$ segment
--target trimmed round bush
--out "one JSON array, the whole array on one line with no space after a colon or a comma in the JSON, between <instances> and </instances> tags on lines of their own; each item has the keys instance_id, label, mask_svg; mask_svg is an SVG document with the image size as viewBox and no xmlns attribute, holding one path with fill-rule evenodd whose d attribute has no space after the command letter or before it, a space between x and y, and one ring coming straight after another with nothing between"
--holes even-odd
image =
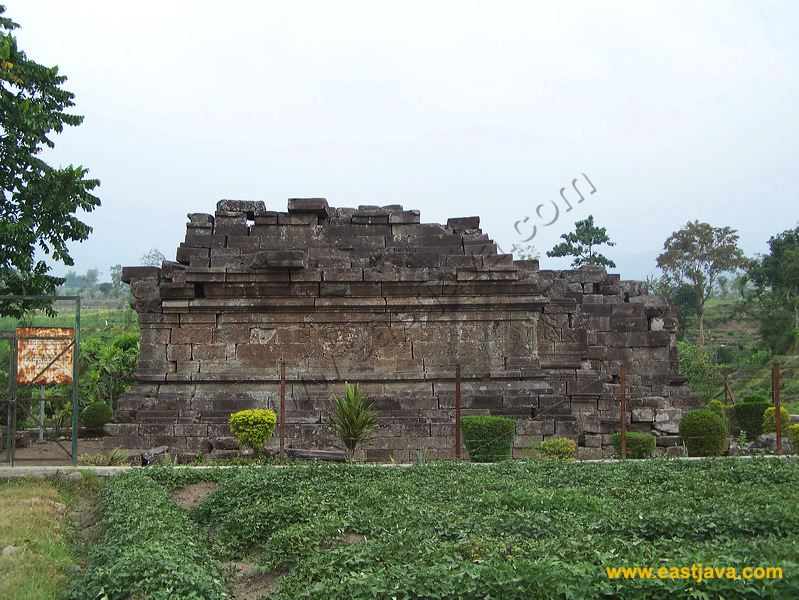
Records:
<instances>
[{"instance_id":1,"label":"trimmed round bush","mask_svg":"<svg viewBox=\"0 0 799 600\"><path fill-rule=\"evenodd\" d=\"M242 444L250 448L257 454L261 454L266 443L272 436L276 425L277 419L275 411L266 409L249 409L230 414L230 429L234 438Z\"/></svg>"},{"instance_id":2,"label":"trimmed round bush","mask_svg":"<svg viewBox=\"0 0 799 600\"><path fill-rule=\"evenodd\" d=\"M720 456L724 454L727 448L728 429L724 419L714 412L706 409L700 409L684 413L680 426L680 435L690 456Z\"/></svg>"},{"instance_id":3,"label":"trimmed round bush","mask_svg":"<svg viewBox=\"0 0 799 600\"><path fill-rule=\"evenodd\" d=\"M627 458L640 459L649 458L653 455L656 445L656 439L654 435L644 432L628 431L626 435L627 439ZM621 456L621 433L617 432L613 434L613 444L617 454Z\"/></svg>"},{"instance_id":4,"label":"trimmed round bush","mask_svg":"<svg viewBox=\"0 0 799 600\"><path fill-rule=\"evenodd\" d=\"M80 418L81 422L88 432L101 433L105 424L111 421L113 414L112 409L104 401L97 401L85 407L81 413Z\"/></svg>"},{"instance_id":5,"label":"trimmed round bush","mask_svg":"<svg viewBox=\"0 0 799 600\"><path fill-rule=\"evenodd\" d=\"M515 433L515 422L512 418L496 416L480 415L462 417L461 422L461 429L463 433L463 441L473 462L495 462L510 459L512 455L512 450Z\"/></svg>"},{"instance_id":6,"label":"trimmed round bush","mask_svg":"<svg viewBox=\"0 0 799 600\"><path fill-rule=\"evenodd\" d=\"M757 437L762 433L764 412L770 407L770 401L761 400L758 395L753 395L733 407L733 413L736 426L741 430L746 432L749 437Z\"/></svg>"},{"instance_id":7,"label":"trimmed round bush","mask_svg":"<svg viewBox=\"0 0 799 600\"><path fill-rule=\"evenodd\" d=\"M764 434L776 432L775 407L771 406L765 410L763 417L762 431ZM782 418L781 419L781 430L783 435L786 435L787 430L791 425L790 415L786 409L782 407L780 409Z\"/></svg>"},{"instance_id":8,"label":"trimmed round bush","mask_svg":"<svg viewBox=\"0 0 799 600\"><path fill-rule=\"evenodd\" d=\"M572 439L563 437L553 437L534 445L532 449L533 458L540 460L573 460L576 456L577 443Z\"/></svg>"}]
</instances>

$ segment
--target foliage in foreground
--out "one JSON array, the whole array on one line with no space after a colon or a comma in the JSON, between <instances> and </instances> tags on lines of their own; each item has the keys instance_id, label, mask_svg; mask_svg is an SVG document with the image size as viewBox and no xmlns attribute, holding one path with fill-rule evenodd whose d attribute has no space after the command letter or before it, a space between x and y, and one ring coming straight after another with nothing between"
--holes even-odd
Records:
<instances>
[{"instance_id":1,"label":"foliage in foreground","mask_svg":"<svg viewBox=\"0 0 799 600\"><path fill-rule=\"evenodd\" d=\"M358 465L298 465L290 468L232 469L197 474L163 467L148 473L170 486L208 477L220 484L191 515L213 535L213 548L220 559L250 561L279 576L273 598L571 598L662 598L666 597L727 598L799 597L799 550L794 539L799 526L799 496L791 492L799 481L799 460L711 460L697 461L628 461L623 464L591 464L554 461L503 462L494 465L432 464L400 469ZM722 566L768 565L784 568L783 581L711 580L698 583L687 580L608 580L603 567L623 565L683 566L698 563Z\"/></svg>"},{"instance_id":2,"label":"foliage in foreground","mask_svg":"<svg viewBox=\"0 0 799 600\"><path fill-rule=\"evenodd\" d=\"M103 517L99 524L100 538L94 546L89 558L89 566L73 583L69 597L75 600L90 598L106 598L110 600L133 598L146 598L150 600L184 599L207 600L227 598L219 565L207 552L203 536L181 508L172 502L165 489L140 471L133 471L113 477L102 488L98 496L98 506Z\"/></svg>"}]
</instances>

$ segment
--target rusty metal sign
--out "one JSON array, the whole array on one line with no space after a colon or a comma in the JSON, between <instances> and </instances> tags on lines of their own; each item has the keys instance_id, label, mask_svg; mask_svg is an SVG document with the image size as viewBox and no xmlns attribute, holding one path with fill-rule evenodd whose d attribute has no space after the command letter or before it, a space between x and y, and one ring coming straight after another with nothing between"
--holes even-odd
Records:
<instances>
[{"instance_id":1,"label":"rusty metal sign","mask_svg":"<svg viewBox=\"0 0 799 600\"><path fill-rule=\"evenodd\" d=\"M23 327L16 330L16 334L18 341L17 364L17 383L21 385L34 384L64 384L73 382L73 352L74 328Z\"/></svg>"}]
</instances>

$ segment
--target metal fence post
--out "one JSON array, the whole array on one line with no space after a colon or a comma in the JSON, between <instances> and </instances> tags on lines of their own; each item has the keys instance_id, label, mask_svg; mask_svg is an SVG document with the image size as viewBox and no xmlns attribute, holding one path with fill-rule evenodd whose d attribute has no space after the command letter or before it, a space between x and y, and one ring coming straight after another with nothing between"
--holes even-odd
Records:
<instances>
[{"instance_id":1,"label":"metal fence post","mask_svg":"<svg viewBox=\"0 0 799 600\"><path fill-rule=\"evenodd\" d=\"M279 433L280 441L279 439L280 449L280 463L285 464L285 363L281 360L280 367L280 426Z\"/></svg>"},{"instance_id":2,"label":"metal fence post","mask_svg":"<svg viewBox=\"0 0 799 600\"><path fill-rule=\"evenodd\" d=\"M78 434L79 412L78 384L79 378L80 340L80 297L76 297L76 303L73 356L72 408L72 427L71 462L73 466L77 466L78 452Z\"/></svg>"},{"instance_id":3,"label":"metal fence post","mask_svg":"<svg viewBox=\"0 0 799 600\"><path fill-rule=\"evenodd\" d=\"M781 412L780 389L780 372L779 363L775 361L772 367L772 392L775 414L776 452L777 455L782 454L782 425Z\"/></svg>"},{"instance_id":4,"label":"metal fence post","mask_svg":"<svg viewBox=\"0 0 799 600\"><path fill-rule=\"evenodd\" d=\"M456 365L455 382L455 456L457 460L461 460L461 429L460 425L461 417L461 369L460 364Z\"/></svg>"},{"instance_id":5,"label":"metal fence post","mask_svg":"<svg viewBox=\"0 0 799 600\"><path fill-rule=\"evenodd\" d=\"M627 456L627 443L626 404L626 368L623 363L620 368L620 399L621 403L620 410L621 415L620 422L621 427L620 434L620 439L621 459L625 460Z\"/></svg>"}]
</instances>

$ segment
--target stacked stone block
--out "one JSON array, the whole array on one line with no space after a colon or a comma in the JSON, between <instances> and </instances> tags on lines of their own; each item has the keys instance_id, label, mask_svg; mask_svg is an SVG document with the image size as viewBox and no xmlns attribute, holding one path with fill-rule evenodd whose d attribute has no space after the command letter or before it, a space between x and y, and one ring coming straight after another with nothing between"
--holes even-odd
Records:
<instances>
[{"instance_id":1,"label":"stacked stone block","mask_svg":"<svg viewBox=\"0 0 799 600\"><path fill-rule=\"evenodd\" d=\"M222 200L213 214L192 213L175 261L154 267L125 267L122 279L130 283L141 327L141 356L135 385L121 400L106 445L139 448L166 445L179 456L233 451L228 424L229 413L251 407L278 408L280 362L287 366L286 429L288 447L329 450L334 443L328 421L333 405L330 395L341 392L345 381L360 383L374 403L381 424L375 444L364 452L368 460L412 461L421 450L435 458L454 457L455 365L461 365L463 414L509 415L517 421L517 456L533 443L558 434L578 440L580 458L597 458L612 451L611 434L620 426L618 369L623 362L629 371L630 428L657 433L659 447L673 446L682 408L692 403L676 373L675 324L666 305L639 282L625 282L597 267L558 272L540 270L537 261L518 261L497 252L497 245L479 228L479 217L450 218L446 225L420 223L420 213L398 205L332 209L324 199L290 199L287 212L268 211L263 202Z\"/></svg>"}]
</instances>

